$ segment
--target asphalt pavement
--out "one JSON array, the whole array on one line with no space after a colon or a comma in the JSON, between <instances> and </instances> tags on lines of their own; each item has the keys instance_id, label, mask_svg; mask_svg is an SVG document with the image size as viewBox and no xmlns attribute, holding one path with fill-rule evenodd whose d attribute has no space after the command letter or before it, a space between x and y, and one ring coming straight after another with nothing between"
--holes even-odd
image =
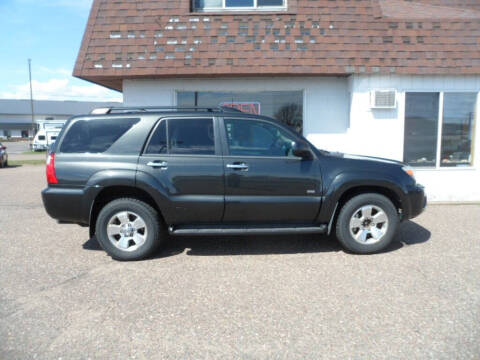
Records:
<instances>
[{"instance_id":1,"label":"asphalt pavement","mask_svg":"<svg viewBox=\"0 0 480 360\"><path fill-rule=\"evenodd\" d=\"M29 151L29 142L28 140L22 141L8 141L2 140L4 141L0 141L1 143L7 147L7 150L10 155L15 154L22 154L25 152Z\"/></svg>"},{"instance_id":2,"label":"asphalt pavement","mask_svg":"<svg viewBox=\"0 0 480 360\"><path fill-rule=\"evenodd\" d=\"M41 203L40 191L45 185L43 165L0 169L0 359L204 359L480 359L480 205L431 206L417 219L402 224L394 242L385 253L365 256L353 255L343 251L333 239L315 236L297 236L172 239L156 257L147 261L125 263L114 261L101 251L95 239L88 239L88 229L73 225L59 225L47 216Z\"/></svg>"}]
</instances>

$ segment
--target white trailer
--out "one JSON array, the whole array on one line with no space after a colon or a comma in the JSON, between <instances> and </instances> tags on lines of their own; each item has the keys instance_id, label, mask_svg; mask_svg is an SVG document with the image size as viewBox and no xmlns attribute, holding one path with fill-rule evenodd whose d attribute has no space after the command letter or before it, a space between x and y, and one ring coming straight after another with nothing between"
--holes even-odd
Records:
<instances>
[{"instance_id":1,"label":"white trailer","mask_svg":"<svg viewBox=\"0 0 480 360\"><path fill-rule=\"evenodd\" d=\"M34 151L39 151L46 150L55 142L58 135L65 124L66 120L54 120L50 121L37 121L39 126L39 130L33 140L31 144L31 149Z\"/></svg>"}]
</instances>

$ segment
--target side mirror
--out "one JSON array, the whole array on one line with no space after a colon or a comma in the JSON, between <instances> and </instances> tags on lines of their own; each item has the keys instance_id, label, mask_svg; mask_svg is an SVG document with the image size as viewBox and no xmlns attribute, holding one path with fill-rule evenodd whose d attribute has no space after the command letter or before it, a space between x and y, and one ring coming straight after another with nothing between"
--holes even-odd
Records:
<instances>
[{"instance_id":1,"label":"side mirror","mask_svg":"<svg viewBox=\"0 0 480 360\"><path fill-rule=\"evenodd\" d=\"M294 156L300 157L303 159L309 160L313 159L313 155L310 148L309 147L306 143L302 142L294 142L292 145L292 152Z\"/></svg>"},{"instance_id":2,"label":"side mirror","mask_svg":"<svg viewBox=\"0 0 480 360\"><path fill-rule=\"evenodd\" d=\"M1 145L0 150L5 150L8 148L6 146L2 146Z\"/></svg>"}]
</instances>

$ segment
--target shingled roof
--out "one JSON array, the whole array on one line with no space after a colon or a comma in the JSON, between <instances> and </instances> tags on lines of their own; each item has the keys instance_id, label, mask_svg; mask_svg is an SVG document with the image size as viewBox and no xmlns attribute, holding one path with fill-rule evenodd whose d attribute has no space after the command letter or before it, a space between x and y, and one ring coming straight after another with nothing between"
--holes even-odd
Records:
<instances>
[{"instance_id":1,"label":"shingled roof","mask_svg":"<svg viewBox=\"0 0 480 360\"><path fill-rule=\"evenodd\" d=\"M204 13L192 12L190 0L94 0L91 12L74 71L75 76L118 90L122 90L122 79L135 78L284 75L338 75L361 74L480 74L480 0L288 0L288 10L281 12L234 12Z\"/></svg>"}]
</instances>

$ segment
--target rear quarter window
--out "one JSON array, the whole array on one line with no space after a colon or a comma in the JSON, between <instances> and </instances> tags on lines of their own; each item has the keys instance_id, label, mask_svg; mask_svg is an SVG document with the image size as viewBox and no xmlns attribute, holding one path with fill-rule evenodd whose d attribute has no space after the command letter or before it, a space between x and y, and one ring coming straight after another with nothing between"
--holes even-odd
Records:
<instances>
[{"instance_id":1,"label":"rear quarter window","mask_svg":"<svg viewBox=\"0 0 480 360\"><path fill-rule=\"evenodd\" d=\"M132 127L141 120L137 118L115 118L111 119L87 120L78 120L70 126L62 141L60 151L62 153L102 153L108 151L109 148L132 128Z\"/></svg>"}]
</instances>

